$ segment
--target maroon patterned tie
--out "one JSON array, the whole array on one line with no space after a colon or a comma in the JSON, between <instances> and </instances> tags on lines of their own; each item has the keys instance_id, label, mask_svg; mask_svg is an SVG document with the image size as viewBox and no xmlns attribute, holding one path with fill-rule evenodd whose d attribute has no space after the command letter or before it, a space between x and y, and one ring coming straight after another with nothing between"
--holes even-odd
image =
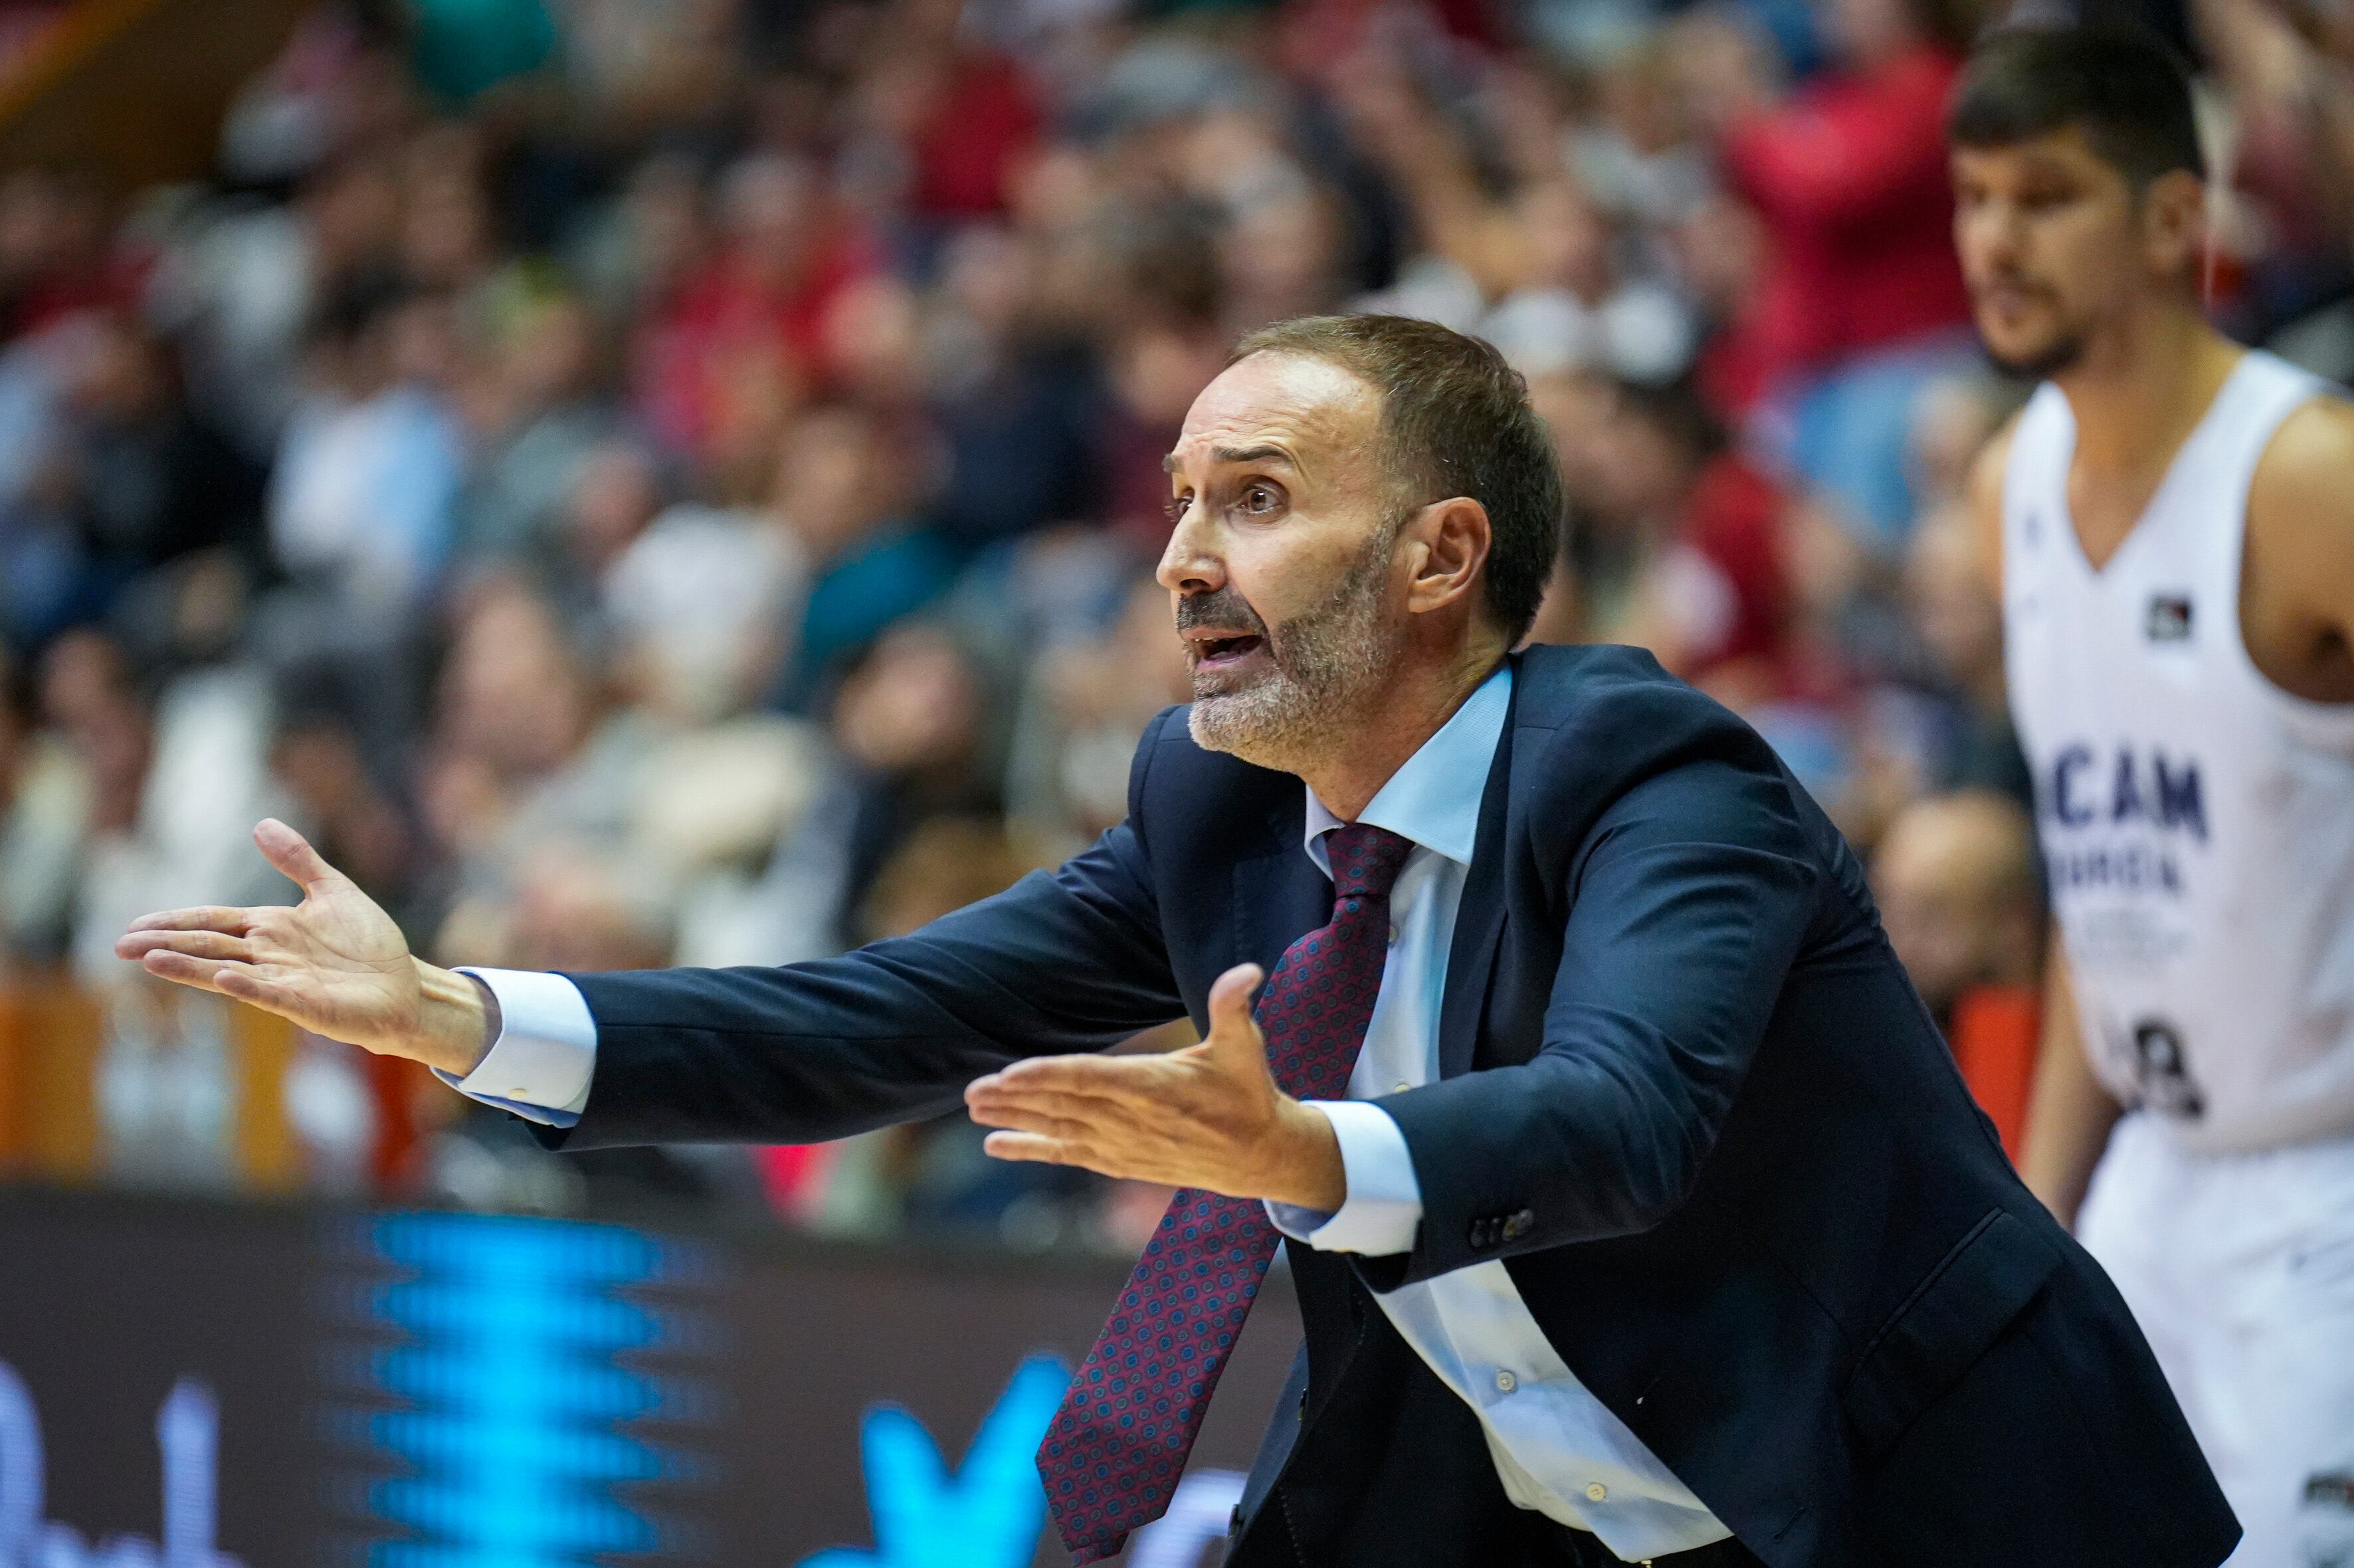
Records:
<instances>
[{"instance_id":1,"label":"maroon patterned tie","mask_svg":"<svg viewBox=\"0 0 2354 1568\"><path fill-rule=\"evenodd\" d=\"M1219 1373L1245 1320L1279 1236L1259 1202L1183 1189L1177 1192L1086 1362L1074 1379L1038 1452L1038 1465L1057 1531L1077 1563L1091 1563L1117 1552L1131 1531L1166 1512ZM1336 896L1331 921L1291 944L1267 979L1256 1009L1277 1083L1296 1098L1342 1097L1373 1012L1386 957L1390 890L1413 846L1409 840L1377 827L1353 823L1331 832L1326 842Z\"/></svg>"}]
</instances>

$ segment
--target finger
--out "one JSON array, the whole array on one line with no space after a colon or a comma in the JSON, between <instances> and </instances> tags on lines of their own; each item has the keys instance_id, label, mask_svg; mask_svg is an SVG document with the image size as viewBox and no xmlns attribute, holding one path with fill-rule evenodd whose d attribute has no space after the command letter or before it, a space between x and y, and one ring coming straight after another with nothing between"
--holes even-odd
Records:
<instances>
[{"instance_id":1,"label":"finger","mask_svg":"<svg viewBox=\"0 0 2354 1568\"><path fill-rule=\"evenodd\" d=\"M302 886L306 893L343 883L345 879L323 860L302 835L278 819L269 817L257 825L253 835L257 845L272 866Z\"/></svg>"},{"instance_id":2,"label":"finger","mask_svg":"<svg viewBox=\"0 0 2354 1568\"><path fill-rule=\"evenodd\" d=\"M1056 1139L1023 1132L1001 1131L991 1133L984 1140L983 1152L1001 1160L1066 1164L1078 1164Z\"/></svg>"},{"instance_id":3,"label":"finger","mask_svg":"<svg viewBox=\"0 0 2354 1568\"><path fill-rule=\"evenodd\" d=\"M167 950L194 958L249 962L254 959L250 942L214 930L197 929L176 931L149 931L130 933L119 939L114 949L118 957L136 961L151 951Z\"/></svg>"},{"instance_id":4,"label":"finger","mask_svg":"<svg viewBox=\"0 0 2354 1568\"><path fill-rule=\"evenodd\" d=\"M302 1009L300 992L289 983L266 979L250 969L227 964L216 974L215 988L221 993L308 1026L309 1015Z\"/></svg>"},{"instance_id":5,"label":"finger","mask_svg":"<svg viewBox=\"0 0 2354 1568\"><path fill-rule=\"evenodd\" d=\"M1239 1049L1246 1046L1254 1056L1264 1058L1264 1044L1252 1016L1253 994L1266 978L1265 971L1256 964L1242 964L1228 969L1213 984L1209 999L1208 1011L1211 1026L1205 1044L1226 1049Z\"/></svg>"},{"instance_id":6,"label":"finger","mask_svg":"<svg viewBox=\"0 0 2354 1568\"><path fill-rule=\"evenodd\" d=\"M1122 1162L1093 1150L1047 1137L1020 1132L1002 1131L991 1133L984 1140L984 1152L1002 1160L1052 1163L1092 1171L1104 1175L1118 1178L1130 1173Z\"/></svg>"},{"instance_id":7,"label":"finger","mask_svg":"<svg viewBox=\"0 0 2354 1568\"><path fill-rule=\"evenodd\" d=\"M1165 1085L1169 1065L1153 1056L1103 1057L1081 1056L1032 1058L973 1082L969 1090L982 1095L1057 1093L1130 1102L1157 1099L1156 1090Z\"/></svg>"},{"instance_id":8,"label":"finger","mask_svg":"<svg viewBox=\"0 0 2354 1568\"><path fill-rule=\"evenodd\" d=\"M1012 1091L1002 1089L967 1096L968 1113L976 1120L995 1125L1013 1116L1036 1117L1052 1116L1100 1128L1128 1130L1182 1113L1140 1098L1100 1097L1055 1091Z\"/></svg>"},{"instance_id":9,"label":"finger","mask_svg":"<svg viewBox=\"0 0 2354 1568\"><path fill-rule=\"evenodd\" d=\"M154 930L214 930L244 936L250 928L252 911L227 906L198 906L142 915L126 928L129 933Z\"/></svg>"},{"instance_id":10,"label":"finger","mask_svg":"<svg viewBox=\"0 0 2354 1568\"><path fill-rule=\"evenodd\" d=\"M1071 1144L1119 1141L1122 1129L1092 1116L1067 1114L1061 1110L1043 1107L1006 1106L973 1112L973 1118L982 1125L1048 1136Z\"/></svg>"},{"instance_id":11,"label":"finger","mask_svg":"<svg viewBox=\"0 0 2354 1568\"><path fill-rule=\"evenodd\" d=\"M207 991L220 991L219 979L225 970L237 967L222 961L199 958L165 949L149 952L140 962L147 973L175 983Z\"/></svg>"},{"instance_id":12,"label":"finger","mask_svg":"<svg viewBox=\"0 0 2354 1568\"><path fill-rule=\"evenodd\" d=\"M170 981L221 994L306 1024L298 991L288 984L265 979L248 965L196 957L165 949L150 952L141 962L147 972Z\"/></svg>"}]
</instances>

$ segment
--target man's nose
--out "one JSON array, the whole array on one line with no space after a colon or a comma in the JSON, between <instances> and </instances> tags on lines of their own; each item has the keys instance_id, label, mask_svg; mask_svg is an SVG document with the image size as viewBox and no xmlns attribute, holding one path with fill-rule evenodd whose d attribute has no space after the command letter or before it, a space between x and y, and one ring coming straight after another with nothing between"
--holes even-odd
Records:
<instances>
[{"instance_id":1,"label":"man's nose","mask_svg":"<svg viewBox=\"0 0 2354 1568\"><path fill-rule=\"evenodd\" d=\"M2015 265L2023 251L2026 235L2025 216L2015 203L1994 204L1978 217L1970 236L1980 262L1993 266Z\"/></svg>"},{"instance_id":2,"label":"man's nose","mask_svg":"<svg viewBox=\"0 0 2354 1568\"><path fill-rule=\"evenodd\" d=\"M1215 551L1199 504L1187 507L1174 526L1155 573L1157 582L1173 594L1214 592L1226 583L1223 560Z\"/></svg>"}]
</instances>

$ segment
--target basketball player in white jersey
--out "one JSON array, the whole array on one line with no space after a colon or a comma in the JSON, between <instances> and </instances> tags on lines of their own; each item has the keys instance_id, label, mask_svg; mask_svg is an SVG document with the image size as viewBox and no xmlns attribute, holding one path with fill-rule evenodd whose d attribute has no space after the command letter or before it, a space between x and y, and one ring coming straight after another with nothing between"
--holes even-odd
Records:
<instances>
[{"instance_id":1,"label":"basketball player in white jersey","mask_svg":"<svg viewBox=\"0 0 2354 1568\"><path fill-rule=\"evenodd\" d=\"M2235 1568L2354 1568L2354 409L2331 387L2213 332L2201 313L2204 176L2187 79L2168 53L2132 34L2071 28L1999 32L1974 54L1950 111L1957 241L1985 344L1997 360L2043 383L1979 461L1973 499L2004 602L2010 704L2036 779L2038 818L2058 921L2042 1062L2022 1160L2027 1181L2101 1259L2135 1310L2245 1530Z\"/></svg>"}]
</instances>

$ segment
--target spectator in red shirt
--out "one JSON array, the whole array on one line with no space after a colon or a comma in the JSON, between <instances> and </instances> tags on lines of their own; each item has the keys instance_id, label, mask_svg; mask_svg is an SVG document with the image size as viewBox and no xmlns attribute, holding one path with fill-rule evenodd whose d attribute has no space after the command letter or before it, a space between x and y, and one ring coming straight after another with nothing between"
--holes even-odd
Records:
<instances>
[{"instance_id":1,"label":"spectator in red shirt","mask_svg":"<svg viewBox=\"0 0 2354 1568\"><path fill-rule=\"evenodd\" d=\"M642 329L639 348L641 390L650 424L673 449L724 469L730 466L728 447L763 445L748 437L729 439L746 424L765 425L771 440L790 409L824 384L829 369L822 357L822 326L836 295L875 265L870 246L836 214L811 168L789 155L763 154L746 159L727 173L720 196L726 244Z\"/></svg>"},{"instance_id":2,"label":"spectator in red shirt","mask_svg":"<svg viewBox=\"0 0 2354 1568\"><path fill-rule=\"evenodd\" d=\"M1714 125L1721 167L1731 190L1758 213L1770 253L1751 321L1759 371L1774 397L1780 441L1798 472L1830 493L1866 539L1893 548L1915 511L1903 471L1903 435L1912 397L1923 381L1967 353L1967 302L1950 241L1951 205L1942 119L1957 63L1958 20L1941 0L1834 0L1823 8L1832 66L1777 101L1753 51L1707 35L1690 60L1698 112Z\"/></svg>"},{"instance_id":3,"label":"spectator in red shirt","mask_svg":"<svg viewBox=\"0 0 2354 1568\"><path fill-rule=\"evenodd\" d=\"M1002 212L1007 205L1009 177L1021 159L1034 147L1044 117L1026 77L1013 61L992 51L968 48L956 51L941 66L943 79L912 140L915 177L914 204L919 214L944 220L962 220Z\"/></svg>"},{"instance_id":4,"label":"spectator in red shirt","mask_svg":"<svg viewBox=\"0 0 2354 1568\"><path fill-rule=\"evenodd\" d=\"M1968 304L1951 244L1951 203L1943 125L1945 105L1959 61L1927 13L1926 0L1839 0L1827 7L1831 43L1840 62L1776 105L1740 102L1723 128L1720 156L1726 180L1763 217L1776 260L1763 283L1770 370L1784 376L1802 376L1869 351L1967 323Z\"/></svg>"},{"instance_id":5,"label":"spectator in red shirt","mask_svg":"<svg viewBox=\"0 0 2354 1568\"><path fill-rule=\"evenodd\" d=\"M1570 554L1582 603L1579 637L1635 643L1649 648L1667 668L1739 708L1783 695L1790 596L1782 556L1786 496L1764 471L1731 448L1689 380L1660 387L1627 380L1607 385L1587 406L1583 432L1564 432L1563 459L1587 526L1573 530Z\"/></svg>"},{"instance_id":6,"label":"spectator in red shirt","mask_svg":"<svg viewBox=\"0 0 2354 1568\"><path fill-rule=\"evenodd\" d=\"M147 274L147 259L137 246L113 242L109 228L111 214L94 181L34 170L17 172L0 184L0 325L11 338L38 332L79 313L135 308Z\"/></svg>"}]
</instances>

